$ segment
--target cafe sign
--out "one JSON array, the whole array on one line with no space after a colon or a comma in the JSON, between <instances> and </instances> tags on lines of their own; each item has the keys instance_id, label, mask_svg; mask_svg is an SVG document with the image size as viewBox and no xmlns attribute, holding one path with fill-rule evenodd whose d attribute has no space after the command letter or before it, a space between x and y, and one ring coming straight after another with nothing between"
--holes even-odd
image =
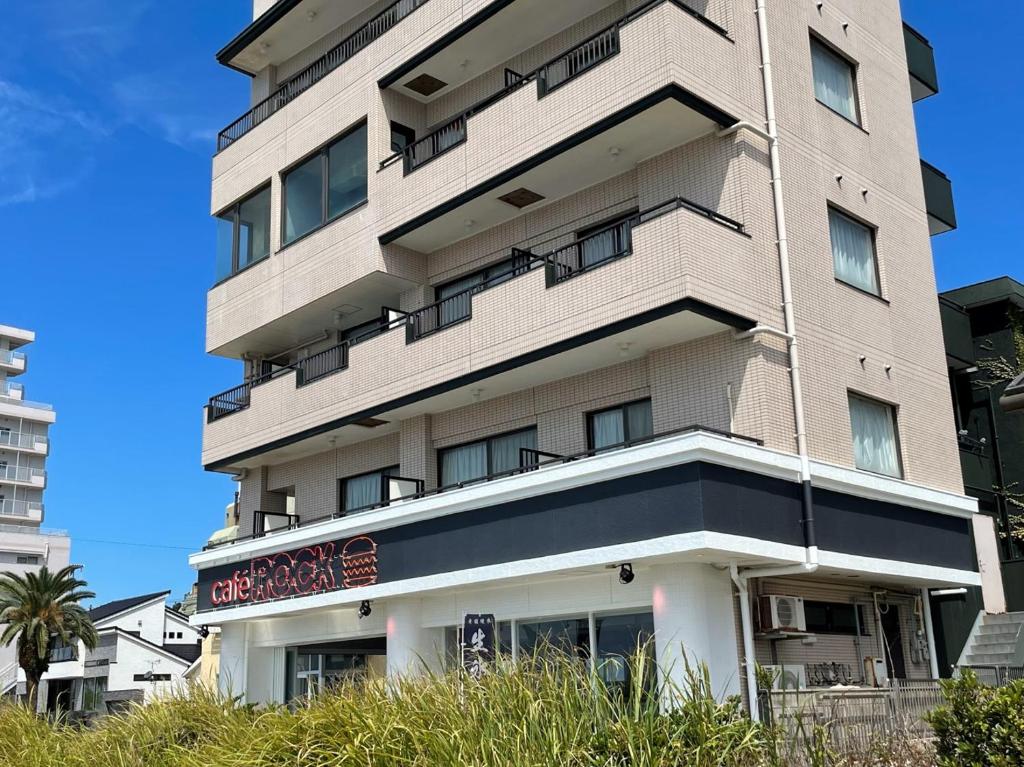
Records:
<instances>
[{"instance_id":1,"label":"cafe sign","mask_svg":"<svg viewBox=\"0 0 1024 767\"><path fill-rule=\"evenodd\" d=\"M367 535L315 544L303 548L254 557L247 561L200 571L198 610L212 610L314 595L373 585L378 582L377 544Z\"/></svg>"}]
</instances>

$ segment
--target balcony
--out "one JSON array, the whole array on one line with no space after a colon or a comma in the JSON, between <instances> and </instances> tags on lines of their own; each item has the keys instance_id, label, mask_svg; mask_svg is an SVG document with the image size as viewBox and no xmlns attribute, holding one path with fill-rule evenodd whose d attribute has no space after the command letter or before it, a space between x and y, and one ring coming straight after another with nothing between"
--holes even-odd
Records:
<instances>
[{"instance_id":1,"label":"balcony","mask_svg":"<svg viewBox=\"0 0 1024 767\"><path fill-rule=\"evenodd\" d=\"M936 95L939 91L938 77L933 48L927 39L909 25L903 25L905 47L910 79L912 97L914 102Z\"/></svg>"},{"instance_id":2,"label":"balcony","mask_svg":"<svg viewBox=\"0 0 1024 767\"><path fill-rule=\"evenodd\" d=\"M928 216L930 234L933 236L957 229L957 221L951 181L944 173L928 163L922 160L921 164L925 198L925 205Z\"/></svg>"},{"instance_id":3,"label":"balcony","mask_svg":"<svg viewBox=\"0 0 1024 767\"><path fill-rule=\"evenodd\" d=\"M44 488L46 483L46 475L45 470L34 468L4 464L0 464L0 483L33 488Z\"/></svg>"},{"instance_id":4,"label":"balcony","mask_svg":"<svg viewBox=\"0 0 1024 767\"><path fill-rule=\"evenodd\" d=\"M11 431L0 427L0 449L8 449L41 455L47 455L49 448L48 436Z\"/></svg>"},{"instance_id":5,"label":"balcony","mask_svg":"<svg viewBox=\"0 0 1024 767\"><path fill-rule=\"evenodd\" d=\"M490 398L622 362L623 348L636 355L736 328L749 328L761 311L755 303L759 281L769 279L771 266L758 262L741 224L686 200L672 199L639 214L616 234L611 227L569 244L551 243L513 252L513 268L454 296L395 319L387 329L305 365L292 366L257 386L243 386L244 396L227 393L210 398L204 435L204 463L211 468L241 468L316 453L325 439L334 438L338 447L396 431L401 419L454 407L484 380Z\"/></svg>"},{"instance_id":6,"label":"balcony","mask_svg":"<svg viewBox=\"0 0 1024 767\"><path fill-rule=\"evenodd\" d=\"M396 0L308 66L276 88L269 96L257 104L244 115L218 133L217 151L222 151L342 65L354 55L375 41L429 0Z\"/></svg>"},{"instance_id":7,"label":"balcony","mask_svg":"<svg viewBox=\"0 0 1024 767\"><path fill-rule=\"evenodd\" d=\"M394 243L426 253L514 218L523 208L542 200L550 202L610 179L636 164L734 123L735 119L711 102L722 102L738 111L743 107L729 99L739 74L735 45L688 8L668 0L654 0L517 79L449 119L405 149L383 162L378 177L381 243ZM508 194L528 190L533 202L507 202ZM710 51L707 60L679 53L695 49Z\"/></svg>"},{"instance_id":8,"label":"balcony","mask_svg":"<svg viewBox=\"0 0 1024 767\"><path fill-rule=\"evenodd\" d=\"M43 519L44 509L42 502L6 499L2 499L0 503L0 515L6 522L31 523L41 523Z\"/></svg>"},{"instance_id":9,"label":"balcony","mask_svg":"<svg viewBox=\"0 0 1024 767\"><path fill-rule=\"evenodd\" d=\"M27 363L26 354L15 351L0 351L0 368L10 375L15 375L25 372Z\"/></svg>"}]
</instances>

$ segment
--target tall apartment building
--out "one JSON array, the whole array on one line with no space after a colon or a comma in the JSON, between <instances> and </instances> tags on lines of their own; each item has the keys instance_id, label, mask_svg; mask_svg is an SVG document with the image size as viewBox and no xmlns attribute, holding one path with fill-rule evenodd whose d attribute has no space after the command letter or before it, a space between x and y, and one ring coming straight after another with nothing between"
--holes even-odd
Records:
<instances>
[{"instance_id":1,"label":"tall apartment building","mask_svg":"<svg viewBox=\"0 0 1024 767\"><path fill-rule=\"evenodd\" d=\"M808 685L938 676L927 588L980 584L969 531L977 503L963 492L928 238L951 225L949 180L919 159L912 103L937 90L932 49L902 22L897 0L562 0L388 0L381 2L256 1L253 22L219 53L220 62L252 76L252 109L222 131L213 167L212 210L218 221L217 280L208 295L208 351L244 365L239 385L209 399L203 443L204 466L240 479L239 536L190 556L200 583L197 623L221 627L221 682L253 701L290 699L352 672L402 674L456 658L465 615L495 615L500 650L521 657L544 639L565 645L611 680L625 673L618 658L652 636L661 673L682 674L681 654L708 664L717 690L751 695L751 663L786 665Z\"/></svg>"},{"instance_id":2,"label":"tall apartment building","mask_svg":"<svg viewBox=\"0 0 1024 767\"><path fill-rule=\"evenodd\" d=\"M17 379L28 369L28 357L21 349L35 340L35 332L0 324L0 572L27 573L45 565L53 570L69 565L70 540L66 532L41 529L44 516L43 496L46 484L46 459L49 454L49 428L57 419L52 406L26 400L23 386ZM14 647L0 647L0 695L5 695L16 688L18 672Z\"/></svg>"}]
</instances>

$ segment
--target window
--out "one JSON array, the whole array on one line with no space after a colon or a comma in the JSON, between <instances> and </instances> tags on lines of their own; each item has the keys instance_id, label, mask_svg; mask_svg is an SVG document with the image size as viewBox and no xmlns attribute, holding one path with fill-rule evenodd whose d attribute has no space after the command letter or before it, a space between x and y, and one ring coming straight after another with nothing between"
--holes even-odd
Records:
<instances>
[{"instance_id":1,"label":"window","mask_svg":"<svg viewBox=\"0 0 1024 767\"><path fill-rule=\"evenodd\" d=\"M855 81L856 77L854 65L817 39L811 38L811 55L815 95L818 101L855 123L859 124Z\"/></svg>"},{"instance_id":2,"label":"window","mask_svg":"<svg viewBox=\"0 0 1024 767\"><path fill-rule=\"evenodd\" d=\"M18 555L16 559L16 564L27 565L35 565L39 564L40 560L39 555Z\"/></svg>"},{"instance_id":3,"label":"window","mask_svg":"<svg viewBox=\"0 0 1024 767\"><path fill-rule=\"evenodd\" d=\"M133 674L133 681L138 682L154 682L171 681L171 674L167 673L142 673L142 674Z\"/></svg>"},{"instance_id":4,"label":"window","mask_svg":"<svg viewBox=\"0 0 1024 767\"><path fill-rule=\"evenodd\" d=\"M83 679L83 690L82 707L84 711L95 712L104 710L103 693L107 691L108 677L92 677Z\"/></svg>"},{"instance_id":5,"label":"window","mask_svg":"<svg viewBox=\"0 0 1024 767\"><path fill-rule=\"evenodd\" d=\"M850 417L853 437L856 468L892 477L901 477L902 473L897 438L895 409L890 405L851 394L849 398Z\"/></svg>"},{"instance_id":6,"label":"window","mask_svg":"<svg viewBox=\"0 0 1024 767\"><path fill-rule=\"evenodd\" d=\"M844 603L818 602L805 600L804 605L807 631L811 633L856 635L859 624L861 635L865 636L869 635L864 613L863 606Z\"/></svg>"},{"instance_id":7,"label":"window","mask_svg":"<svg viewBox=\"0 0 1024 767\"><path fill-rule=\"evenodd\" d=\"M591 413L588 417L588 442L591 450L600 450L652 436L653 432L653 423L651 403L650 399L646 399Z\"/></svg>"},{"instance_id":8,"label":"window","mask_svg":"<svg viewBox=\"0 0 1024 767\"><path fill-rule=\"evenodd\" d=\"M874 295L880 295L875 249L875 239L873 230L832 208L828 212L831 244L836 279Z\"/></svg>"},{"instance_id":9,"label":"window","mask_svg":"<svg viewBox=\"0 0 1024 767\"><path fill-rule=\"evenodd\" d=\"M217 215L217 255L216 278L220 281L269 255L270 249L270 219L271 189L267 186Z\"/></svg>"},{"instance_id":10,"label":"window","mask_svg":"<svg viewBox=\"0 0 1024 767\"><path fill-rule=\"evenodd\" d=\"M631 229L639 210L635 209L625 214L581 230L577 234L577 240L580 244L580 268L590 267L624 254L631 249Z\"/></svg>"},{"instance_id":11,"label":"window","mask_svg":"<svg viewBox=\"0 0 1024 767\"><path fill-rule=\"evenodd\" d=\"M520 655L531 655L544 648L548 647L585 660L589 659L591 654L591 642L588 617L556 619L537 622L523 622L516 625L518 646Z\"/></svg>"},{"instance_id":12,"label":"window","mask_svg":"<svg viewBox=\"0 0 1024 767\"><path fill-rule=\"evenodd\" d=\"M415 130L399 123L391 120L390 127L391 134L390 141L391 152L400 153L407 147L416 142L416 135Z\"/></svg>"},{"instance_id":13,"label":"window","mask_svg":"<svg viewBox=\"0 0 1024 767\"><path fill-rule=\"evenodd\" d=\"M283 175L284 201L284 244L289 243L351 210L367 199L367 130L365 122Z\"/></svg>"},{"instance_id":14,"label":"window","mask_svg":"<svg viewBox=\"0 0 1024 767\"><path fill-rule=\"evenodd\" d=\"M516 469L522 465L520 454L521 449L537 449L536 427L442 450L439 457L440 469L440 483L443 487L471 481Z\"/></svg>"},{"instance_id":15,"label":"window","mask_svg":"<svg viewBox=\"0 0 1024 767\"><path fill-rule=\"evenodd\" d=\"M377 471L347 478L340 480L341 488L340 496L342 512L347 512L382 503L388 499L382 496L387 492L384 485L386 477L397 476L399 469L398 465Z\"/></svg>"}]
</instances>

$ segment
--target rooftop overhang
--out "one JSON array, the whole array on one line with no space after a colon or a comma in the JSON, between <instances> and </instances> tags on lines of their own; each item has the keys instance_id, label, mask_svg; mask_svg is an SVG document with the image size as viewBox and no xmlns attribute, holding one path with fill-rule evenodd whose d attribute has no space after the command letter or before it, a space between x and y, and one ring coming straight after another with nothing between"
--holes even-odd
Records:
<instances>
[{"instance_id":1,"label":"rooftop overhang","mask_svg":"<svg viewBox=\"0 0 1024 767\"><path fill-rule=\"evenodd\" d=\"M644 161L734 123L735 119L674 84L662 89L548 148L383 234L380 238L382 244L395 243L417 251L427 253L514 218L524 212L498 198L514 190L524 188L543 196L544 205L615 177ZM469 119L466 143L473 143L473 121L488 116L487 111ZM429 164L414 173L432 173Z\"/></svg>"},{"instance_id":2,"label":"rooftop overhang","mask_svg":"<svg viewBox=\"0 0 1024 767\"><path fill-rule=\"evenodd\" d=\"M0 324L0 339L7 339L9 349L16 349L27 344L34 342L36 337L34 331L19 328Z\"/></svg>"},{"instance_id":3,"label":"rooftop overhang","mask_svg":"<svg viewBox=\"0 0 1024 767\"><path fill-rule=\"evenodd\" d=\"M312 427L239 454L206 465L206 470L232 472L291 461L398 431L402 420L425 414L441 412L609 366L643 356L655 349L678 344L725 331L753 327L755 322L692 299L678 301L534 351L439 383L393 401ZM388 332L405 332L403 328Z\"/></svg>"},{"instance_id":4,"label":"rooftop overhang","mask_svg":"<svg viewBox=\"0 0 1024 767\"><path fill-rule=\"evenodd\" d=\"M374 0L335 0L329 3L322 0L278 0L216 54L219 63L249 75L255 75L270 65L277 66L303 51L326 34L365 12L375 4Z\"/></svg>"}]
</instances>

